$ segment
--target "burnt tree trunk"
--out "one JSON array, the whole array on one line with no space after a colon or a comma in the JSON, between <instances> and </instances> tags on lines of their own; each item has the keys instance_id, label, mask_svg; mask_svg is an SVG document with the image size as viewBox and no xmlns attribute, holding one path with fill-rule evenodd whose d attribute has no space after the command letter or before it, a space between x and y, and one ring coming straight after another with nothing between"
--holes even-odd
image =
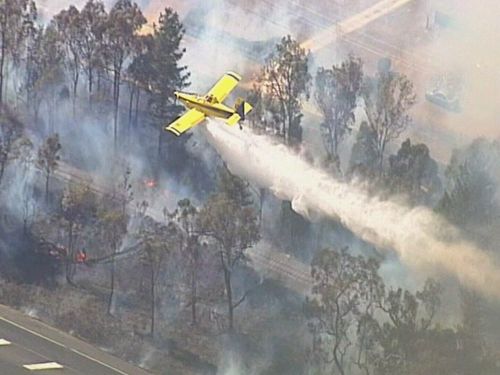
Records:
<instances>
[{"instance_id":1,"label":"burnt tree trunk","mask_svg":"<svg viewBox=\"0 0 500 375\"><path fill-rule=\"evenodd\" d=\"M150 334L152 338L154 338L155 326L155 318L156 302L155 281L155 273L153 263L151 266L151 271L150 276L151 278L150 282L151 282L150 286L151 290L150 289L151 297L151 317Z\"/></svg>"},{"instance_id":2,"label":"burnt tree trunk","mask_svg":"<svg viewBox=\"0 0 500 375\"><path fill-rule=\"evenodd\" d=\"M113 89L114 106L113 129L113 135L115 150L116 151L118 139L118 121L119 93L120 73L116 70L114 74Z\"/></svg>"},{"instance_id":3,"label":"burnt tree trunk","mask_svg":"<svg viewBox=\"0 0 500 375\"><path fill-rule=\"evenodd\" d=\"M130 136L132 127L133 109L133 98L134 94L131 90L129 100L128 121L126 134L127 148L130 142Z\"/></svg>"},{"instance_id":4,"label":"burnt tree trunk","mask_svg":"<svg viewBox=\"0 0 500 375\"><path fill-rule=\"evenodd\" d=\"M111 265L110 286L110 293L108 301L108 314L112 315L113 302L115 287L115 258L116 254L117 246L113 245L113 255Z\"/></svg>"},{"instance_id":5,"label":"burnt tree trunk","mask_svg":"<svg viewBox=\"0 0 500 375\"><path fill-rule=\"evenodd\" d=\"M6 160L2 160L0 163L0 184L1 184L5 170L6 165L7 161Z\"/></svg>"},{"instance_id":6,"label":"burnt tree trunk","mask_svg":"<svg viewBox=\"0 0 500 375\"><path fill-rule=\"evenodd\" d=\"M92 106L92 99L93 81L93 69L90 67L89 66L88 73L88 93L89 107L91 110Z\"/></svg>"},{"instance_id":7,"label":"burnt tree trunk","mask_svg":"<svg viewBox=\"0 0 500 375\"><path fill-rule=\"evenodd\" d=\"M191 278L191 306L192 324L195 325L197 324L197 315L196 311L197 295L197 268L196 261L195 259L194 264L192 269Z\"/></svg>"},{"instance_id":8,"label":"burnt tree trunk","mask_svg":"<svg viewBox=\"0 0 500 375\"><path fill-rule=\"evenodd\" d=\"M48 171L46 171L45 189L45 199L47 205L49 202L49 190L50 172Z\"/></svg>"},{"instance_id":9,"label":"burnt tree trunk","mask_svg":"<svg viewBox=\"0 0 500 375\"><path fill-rule=\"evenodd\" d=\"M221 251L221 259L224 272L224 276L225 286L227 296L228 314L229 331L233 331L234 327L234 309L232 292L231 275L231 271L225 261L223 253Z\"/></svg>"},{"instance_id":10,"label":"burnt tree trunk","mask_svg":"<svg viewBox=\"0 0 500 375\"><path fill-rule=\"evenodd\" d=\"M68 246L67 253L65 259L65 267L66 279L69 285L74 285L73 279L72 278L73 274L72 270L73 262L72 250L73 246L73 234L74 224L71 220L68 224Z\"/></svg>"},{"instance_id":11,"label":"burnt tree trunk","mask_svg":"<svg viewBox=\"0 0 500 375\"><path fill-rule=\"evenodd\" d=\"M2 44L1 48L0 65L0 106L3 102L4 80L4 74L5 56L6 52L5 43L6 42L5 27L6 20L5 19L6 16L4 14L4 18L2 21L3 25L2 27L1 38Z\"/></svg>"},{"instance_id":12,"label":"burnt tree trunk","mask_svg":"<svg viewBox=\"0 0 500 375\"><path fill-rule=\"evenodd\" d=\"M136 129L138 125L139 113L140 93L140 89L138 89L137 92L135 100L135 106L134 123L134 127L136 127Z\"/></svg>"}]
</instances>

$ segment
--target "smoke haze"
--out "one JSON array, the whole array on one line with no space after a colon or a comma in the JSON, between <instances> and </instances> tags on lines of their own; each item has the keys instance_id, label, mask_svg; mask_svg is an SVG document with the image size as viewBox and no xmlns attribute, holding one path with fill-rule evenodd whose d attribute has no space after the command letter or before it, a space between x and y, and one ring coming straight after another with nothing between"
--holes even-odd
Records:
<instances>
[{"instance_id":1,"label":"smoke haze","mask_svg":"<svg viewBox=\"0 0 500 375\"><path fill-rule=\"evenodd\" d=\"M361 188L355 184L338 181L305 161L282 145L274 144L267 137L256 135L248 130L242 132L234 128L229 128L221 123L209 121L207 128L208 137L233 172L256 183L261 187L268 188L280 198L292 201L293 209L308 218L313 212L338 220L355 234L382 249L391 249L395 251L403 263L413 270L427 274L437 274L443 270L452 275L460 281L486 295L500 297L497 286L500 281L500 270L491 256L460 237L457 230L430 210L424 207L410 208L389 200L381 200L376 197L371 197Z\"/></svg>"}]
</instances>

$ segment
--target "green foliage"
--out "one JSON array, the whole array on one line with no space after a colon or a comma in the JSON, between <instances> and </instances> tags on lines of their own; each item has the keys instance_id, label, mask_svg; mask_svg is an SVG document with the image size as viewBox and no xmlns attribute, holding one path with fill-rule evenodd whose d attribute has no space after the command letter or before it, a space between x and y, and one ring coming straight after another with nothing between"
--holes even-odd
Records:
<instances>
[{"instance_id":1,"label":"green foliage","mask_svg":"<svg viewBox=\"0 0 500 375\"><path fill-rule=\"evenodd\" d=\"M153 337L155 333L157 296L157 284L160 273L165 261L169 255L171 255L178 244L178 236L176 227L171 223L165 225L157 222L146 216L142 221L137 236L141 242L142 251L141 256L141 260L150 270L151 318L150 333Z\"/></svg>"},{"instance_id":2,"label":"green foliage","mask_svg":"<svg viewBox=\"0 0 500 375\"><path fill-rule=\"evenodd\" d=\"M309 241L313 226L311 222L296 212L292 207L292 202L284 199L281 203L279 222L279 229L281 246L282 246L299 258L299 259L304 256L304 249L309 247L310 245Z\"/></svg>"},{"instance_id":3,"label":"green foliage","mask_svg":"<svg viewBox=\"0 0 500 375\"><path fill-rule=\"evenodd\" d=\"M32 145L30 140L24 136L24 125L15 113L5 106L0 106L0 183L1 183L6 168L10 162L23 157L28 153Z\"/></svg>"},{"instance_id":4,"label":"green foliage","mask_svg":"<svg viewBox=\"0 0 500 375\"><path fill-rule=\"evenodd\" d=\"M180 44L184 35L184 30L177 13L171 8L167 8L159 15L158 24L154 30L152 46L147 56L150 70L147 82L151 90L151 99L150 104L154 116L164 122L166 118L174 118L178 113L178 108L175 107L173 92L187 86L189 77L186 66L179 66L179 63L186 49L181 48Z\"/></svg>"},{"instance_id":5,"label":"green foliage","mask_svg":"<svg viewBox=\"0 0 500 375\"><path fill-rule=\"evenodd\" d=\"M378 273L379 265L377 261L359 256L352 256L346 247L340 251L324 250L315 255L311 265L311 275L313 279L312 296L305 301L305 314L308 319L308 327L313 339L311 354L312 363L322 369L327 369L332 361L339 374L345 374L348 366L348 352L353 343L352 330L356 329L367 314L370 314L383 294L383 283Z\"/></svg>"},{"instance_id":6,"label":"green foliage","mask_svg":"<svg viewBox=\"0 0 500 375\"><path fill-rule=\"evenodd\" d=\"M45 173L46 181L46 199L48 202L49 192L49 180L52 173L57 169L60 158L59 153L62 147L59 141L59 136L57 133L53 135L48 137L45 141L40 147L38 151L38 157L36 161L37 166Z\"/></svg>"},{"instance_id":7,"label":"green foliage","mask_svg":"<svg viewBox=\"0 0 500 375\"><path fill-rule=\"evenodd\" d=\"M436 210L441 213L450 221L463 229L471 230L483 235L492 230L500 213L500 208L496 199L496 195L500 173L498 162L500 155L500 145L495 141L491 142L483 139L478 139L466 148L454 152L445 173L447 178L446 191Z\"/></svg>"},{"instance_id":8,"label":"green foliage","mask_svg":"<svg viewBox=\"0 0 500 375\"><path fill-rule=\"evenodd\" d=\"M163 261L169 253L173 252L173 246L175 243L176 228L172 225L165 225L154 221L148 217L145 217L137 235L141 242L143 251L142 253L141 260L150 267L152 268L156 279L158 275L158 271L161 267Z\"/></svg>"},{"instance_id":9,"label":"green foliage","mask_svg":"<svg viewBox=\"0 0 500 375\"><path fill-rule=\"evenodd\" d=\"M125 62L132 57L137 50L138 39L136 35L137 33L147 21L137 4L133 3L129 0L118 0L111 9L105 22L103 36L104 45L103 54L104 60L113 74L114 133L115 148L117 146L118 136L118 110L120 98L120 88L122 77L121 77Z\"/></svg>"},{"instance_id":10,"label":"green foliage","mask_svg":"<svg viewBox=\"0 0 500 375\"><path fill-rule=\"evenodd\" d=\"M180 45L185 32L177 14L170 8L166 8L160 15L152 37L142 37L142 50L131 64L129 72L134 80L141 87L145 88L149 95L148 106L154 125L158 130L158 156L162 156L163 142L167 143L167 151L168 167L170 171L179 173L185 165L184 161L188 156L185 148L185 144L189 137L174 138L164 137L163 127L178 116L184 108L177 104L173 94L175 90L181 90L188 85L189 74L186 67L178 64L185 51Z\"/></svg>"},{"instance_id":11,"label":"green foliage","mask_svg":"<svg viewBox=\"0 0 500 375\"><path fill-rule=\"evenodd\" d=\"M29 29L26 42L26 58L25 71L22 88L26 95L26 108L28 112L32 111L36 121L38 117L38 112L41 99L39 96L38 83L41 74L40 63L40 48L43 30L34 24Z\"/></svg>"},{"instance_id":12,"label":"green foliage","mask_svg":"<svg viewBox=\"0 0 500 375\"><path fill-rule=\"evenodd\" d=\"M389 156L389 169L387 173L387 183L391 192L397 194L407 194L413 204L432 204L441 192L441 182L438 175L438 166L434 159L431 158L428 147L424 144L420 144L412 145L410 139L406 139L402 144L396 155Z\"/></svg>"},{"instance_id":13,"label":"green foliage","mask_svg":"<svg viewBox=\"0 0 500 375\"><path fill-rule=\"evenodd\" d=\"M80 183L78 184L69 184L64 191L61 201L61 208L60 213L61 217L61 221L60 225L66 229L68 255L66 260L65 258L66 268L65 266L66 279L69 284L73 284L73 279L75 268L73 263L74 255L74 245L78 236L81 232L83 228L93 222L96 217L97 211L97 198L95 194L92 190L89 184Z\"/></svg>"},{"instance_id":14,"label":"green foliage","mask_svg":"<svg viewBox=\"0 0 500 375\"><path fill-rule=\"evenodd\" d=\"M15 63L19 63L22 43L27 34L27 29L31 26L30 19L31 14L31 9L34 8L34 2L27 0L2 0L0 3L0 103L2 105L5 82L4 74L8 56L12 58Z\"/></svg>"},{"instance_id":15,"label":"green foliage","mask_svg":"<svg viewBox=\"0 0 500 375\"><path fill-rule=\"evenodd\" d=\"M160 15L154 31L152 49L148 55L150 71L148 83L152 93L148 104L153 116L154 125L159 128L158 155L162 155L163 143L166 142L168 169L173 172L179 173L184 166L184 162L189 156L186 150L186 143L189 137L176 138L170 137L163 138L165 124L174 119L183 111L183 107L177 104L173 95L174 90L181 90L189 85L187 67L178 65L186 49L179 47L185 32L177 14L170 8L166 8Z\"/></svg>"},{"instance_id":16,"label":"green foliage","mask_svg":"<svg viewBox=\"0 0 500 375\"><path fill-rule=\"evenodd\" d=\"M235 177L230 175L223 176L227 171L222 171L220 179L221 183L219 193L211 196L200 211L197 224L202 234L215 240L219 249L215 254L220 260L223 272L227 299L229 323L229 329L232 330L234 322L233 315L234 309L245 299L246 293L239 301L234 302L232 286L232 275L238 265L247 261L245 251L260 239L259 228L257 216L253 207L246 205L249 194L247 185Z\"/></svg>"},{"instance_id":17,"label":"green foliage","mask_svg":"<svg viewBox=\"0 0 500 375\"><path fill-rule=\"evenodd\" d=\"M206 250L206 243L201 243L201 238L199 224L199 210L191 203L189 199L183 199L178 202L176 210L172 213L168 215L170 220L175 223L178 230L178 236L180 243L180 252L181 254L180 265L183 271L184 281L189 291L189 304L191 308L191 322L193 325L197 324L197 303L201 299L200 294L211 286L201 284L203 273L210 274L207 270L210 266L205 260L210 257L209 251L203 251Z\"/></svg>"},{"instance_id":18,"label":"green foliage","mask_svg":"<svg viewBox=\"0 0 500 375\"><path fill-rule=\"evenodd\" d=\"M245 181L239 177L233 174L225 166L220 168L219 167L218 179L218 183L217 187L219 192L227 197L239 205L243 207L249 206L253 204L252 194L249 189L249 183Z\"/></svg>"},{"instance_id":19,"label":"green foliage","mask_svg":"<svg viewBox=\"0 0 500 375\"><path fill-rule=\"evenodd\" d=\"M376 171L378 166L377 159L377 148L376 133L370 128L366 122L362 122L356 136L356 139L351 151L351 156L349 165L351 172L358 173L365 177L374 176L374 171Z\"/></svg>"},{"instance_id":20,"label":"green foliage","mask_svg":"<svg viewBox=\"0 0 500 375\"><path fill-rule=\"evenodd\" d=\"M61 204L62 215L67 221L84 223L94 218L97 211L97 198L95 194L92 190L89 184L80 183L82 184L70 184L64 191Z\"/></svg>"},{"instance_id":21,"label":"green foliage","mask_svg":"<svg viewBox=\"0 0 500 375\"><path fill-rule=\"evenodd\" d=\"M74 92L76 95L76 91L81 67L81 59L78 46L79 46L79 37L82 27L80 13L76 7L71 6L66 10L62 10L61 12L54 16L52 23L61 37L65 50L65 63L67 68L71 74L74 87Z\"/></svg>"},{"instance_id":22,"label":"green foliage","mask_svg":"<svg viewBox=\"0 0 500 375\"><path fill-rule=\"evenodd\" d=\"M384 154L387 143L396 139L407 129L411 122L411 119L408 113L416 101L413 85L405 75L394 73L396 72L379 72L375 78L367 80L363 89L362 94L365 104L365 111L367 118L367 125L373 133L375 137L375 149L377 157L378 169L381 174L382 171Z\"/></svg>"},{"instance_id":23,"label":"green foliage","mask_svg":"<svg viewBox=\"0 0 500 375\"><path fill-rule=\"evenodd\" d=\"M123 237L127 232L128 216L119 209L105 209L98 212L98 217L99 229L102 233L103 237L105 241L111 248L113 253L116 252Z\"/></svg>"},{"instance_id":24,"label":"green foliage","mask_svg":"<svg viewBox=\"0 0 500 375\"><path fill-rule=\"evenodd\" d=\"M276 51L269 56L258 78L258 84L262 88L254 88L253 97L257 110L254 116L264 116L263 111L271 114L274 131L289 144L296 145L302 141L302 129L300 125L303 114L301 112L301 98L309 98L309 88L311 77L308 70L308 55L298 42L289 35L282 38L281 42L276 46Z\"/></svg>"},{"instance_id":25,"label":"green foliage","mask_svg":"<svg viewBox=\"0 0 500 375\"><path fill-rule=\"evenodd\" d=\"M50 25L43 30L38 59L40 74L37 87L40 91L49 91L54 92L64 81L63 67L64 59L64 53L63 49L62 38L53 25Z\"/></svg>"},{"instance_id":26,"label":"green foliage","mask_svg":"<svg viewBox=\"0 0 500 375\"><path fill-rule=\"evenodd\" d=\"M105 55L114 73L119 75L126 59L131 56L136 44L136 34L147 21L136 3L133 3L129 0L118 0L111 9L105 23L104 30L104 39L106 48Z\"/></svg>"},{"instance_id":27,"label":"green foliage","mask_svg":"<svg viewBox=\"0 0 500 375\"><path fill-rule=\"evenodd\" d=\"M65 58L63 40L63 36L59 34L53 22L43 29L34 30L30 40L29 59L29 63L27 66L25 87L28 98L27 102L33 106L34 110L35 120L38 119L39 108L42 102L46 104L49 133L54 131L54 114L58 95L65 82L64 67Z\"/></svg>"},{"instance_id":28,"label":"green foliage","mask_svg":"<svg viewBox=\"0 0 500 375\"><path fill-rule=\"evenodd\" d=\"M52 173L58 166L58 162L60 159L59 153L62 147L59 141L59 136L56 132L56 134L49 136L39 148L38 153L37 166L48 174Z\"/></svg>"},{"instance_id":29,"label":"green foliage","mask_svg":"<svg viewBox=\"0 0 500 375\"><path fill-rule=\"evenodd\" d=\"M413 294L400 288L393 290L389 290L380 305L381 310L387 314L389 321L374 327L374 333L378 340L380 347L380 351L372 352L372 359L375 365L375 374L419 374L422 369L426 368L426 371L435 371L446 362L445 370L452 374L455 369L458 354L456 350L455 335L450 329L442 331L439 327L433 328L434 319L441 303L442 286L433 280L428 278L423 289ZM428 364L423 360L437 353L436 348L442 356L441 361L432 360Z\"/></svg>"},{"instance_id":30,"label":"green foliage","mask_svg":"<svg viewBox=\"0 0 500 375\"><path fill-rule=\"evenodd\" d=\"M93 85L97 70L101 69L105 65L104 60L105 56L104 49L104 33L106 26L107 14L105 10L104 5L101 1L88 0L80 12L78 23L76 45L78 50L78 54L87 77L88 83L89 101L91 104L93 89Z\"/></svg>"},{"instance_id":31,"label":"green foliage","mask_svg":"<svg viewBox=\"0 0 500 375\"><path fill-rule=\"evenodd\" d=\"M316 255L311 265L313 281L311 297L306 299L304 310L312 340L310 353L310 373L331 373L346 374L357 373L353 365L363 374L388 375L422 375L437 373L453 375L458 373L469 374L493 374L499 369L481 340L477 322L479 317L477 299L468 294L463 295L464 325L455 329L444 329L434 323L441 304L442 286L434 280L428 279L422 289L412 293L400 288L387 290L378 273L378 262L359 256L351 255L345 248L340 251L324 250Z\"/></svg>"},{"instance_id":32,"label":"green foliage","mask_svg":"<svg viewBox=\"0 0 500 375\"><path fill-rule=\"evenodd\" d=\"M361 88L363 78L362 63L360 59L352 56L348 56L350 57L337 66L334 65L331 69L319 68L315 80L315 99L323 116L323 121L321 125L324 143L329 159L338 162L338 146L346 134L350 132L355 121L354 111L357 106L357 101Z\"/></svg>"},{"instance_id":33,"label":"green foliage","mask_svg":"<svg viewBox=\"0 0 500 375\"><path fill-rule=\"evenodd\" d=\"M259 232L257 220L253 207L243 207L226 195L224 194L218 194L211 197L203 208L200 213L200 225L204 233L216 239L222 247L225 258L224 262L232 269L237 262L246 259L243 252L259 239Z\"/></svg>"}]
</instances>

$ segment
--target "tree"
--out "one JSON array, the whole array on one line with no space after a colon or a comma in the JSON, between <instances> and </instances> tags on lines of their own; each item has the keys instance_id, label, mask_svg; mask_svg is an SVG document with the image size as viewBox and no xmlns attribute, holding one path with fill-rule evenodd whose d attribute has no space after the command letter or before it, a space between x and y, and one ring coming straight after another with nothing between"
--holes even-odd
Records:
<instances>
[{"instance_id":1,"label":"tree","mask_svg":"<svg viewBox=\"0 0 500 375\"><path fill-rule=\"evenodd\" d=\"M24 125L20 120L15 113L5 106L0 106L0 183L1 183L7 166L11 162L23 156L31 146L31 142L24 135Z\"/></svg>"},{"instance_id":2,"label":"tree","mask_svg":"<svg viewBox=\"0 0 500 375\"><path fill-rule=\"evenodd\" d=\"M164 262L168 255L173 252L177 240L176 235L177 235L175 227L172 223L166 225L156 222L149 217L145 217L139 231L138 236L142 243L143 250L142 261L150 268L150 287L151 309L151 315L150 334L154 338L155 329L157 294L157 282Z\"/></svg>"},{"instance_id":3,"label":"tree","mask_svg":"<svg viewBox=\"0 0 500 375\"><path fill-rule=\"evenodd\" d=\"M115 286L116 258L122 240L127 231L129 219L128 210L128 206L133 200L133 195L132 186L130 182L131 172L130 168L126 167L122 176L122 180L115 185L111 193L104 197L103 204L103 208L99 216L102 223L101 229L105 239L110 246L112 251L110 273L110 293L108 301L108 314L112 314Z\"/></svg>"},{"instance_id":4,"label":"tree","mask_svg":"<svg viewBox=\"0 0 500 375\"><path fill-rule=\"evenodd\" d=\"M434 280L428 278L423 289L413 294L400 288L389 290L380 304L380 308L386 315L389 320L384 323L378 328L377 337L381 347L381 351L372 353L375 366L376 373L381 375L419 373L415 370L424 363L423 358L433 353L428 351L431 344L445 340L450 344L450 337L447 333L431 328L441 303L442 286ZM430 368L428 373L434 372L431 366L438 362L434 360L428 362ZM440 344L442 352L447 349L447 345ZM456 355L453 350L445 356ZM451 341L455 346L456 351L456 341ZM455 339L452 335L451 340ZM453 363L447 365L453 366ZM436 345L432 346L436 349Z\"/></svg>"},{"instance_id":5,"label":"tree","mask_svg":"<svg viewBox=\"0 0 500 375\"><path fill-rule=\"evenodd\" d=\"M23 0L3 0L0 4L0 104L2 104L4 100L5 84L5 70L8 57L16 55L25 36L25 23L26 19L29 15L31 9L34 5L33 1Z\"/></svg>"},{"instance_id":6,"label":"tree","mask_svg":"<svg viewBox=\"0 0 500 375\"><path fill-rule=\"evenodd\" d=\"M311 77L308 71L308 55L298 42L294 40L289 35L282 38L281 42L276 46L276 51L269 56L258 78L258 85L262 86L262 98L266 111L270 112L276 124L276 128L277 132L288 144L295 145L301 142L302 138L302 130L300 125L302 117L301 108L302 108L301 101L304 98L309 99L309 86Z\"/></svg>"},{"instance_id":7,"label":"tree","mask_svg":"<svg viewBox=\"0 0 500 375\"><path fill-rule=\"evenodd\" d=\"M68 244L67 249L68 253L65 262L66 279L69 284L73 285L74 263L74 244L78 235L78 230L86 224L90 222L95 216L97 211L97 199L89 184L82 183L78 184L74 184L70 183L64 191L61 202L61 213L62 223L66 228L67 232Z\"/></svg>"},{"instance_id":8,"label":"tree","mask_svg":"<svg viewBox=\"0 0 500 375\"><path fill-rule=\"evenodd\" d=\"M129 92L129 115L128 121L129 133L133 122L136 127L137 123L141 90L146 90L150 88L149 83L151 76L150 68L151 69L150 63L148 60L148 52L152 47L153 36L149 35L142 35L138 36L136 47L135 56L131 63L129 65L126 72ZM135 115L133 115L134 99L135 97Z\"/></svg>"},{"instance_id":9,"label":"tree","mask_svg":"<svg viewBox=\"0 0 500 375\"><path fill-rule=\"evenodd\" d=\"M77 43L78 53L87 76L89 100L90 107L92 107L93 84L95 77L95 73L97 69L101 69L104 65L103 48L103 36L106 26L107 14L104 5L101 1L88 0L80 13L80 21L78 30Z\"/></svg>"},{"instance_id":10,"label":"tree","mask_svg":"<svg viewBox=\"0 0 500 375\"><path fill-rule=\"evenodd\" d=\"M46 106L49 132L53 132L55 124L54 118L56 103L59 97L60 89L64 82L64 54L62 41L61 37L58 33L53 23L44 29L42 34L37 57L38 69L37 79L35 83L35 90L38 90L40 98L44 98Z\"/></svg>"},{"instance_id":11,"label":"tree","mask_svg":"<svg viewBox=\"0 0 500 375\"><path fill-rule=\"evenodd\" d=\"M471 290L463 285L460 290L462 320L457 333L458 350L460 354L459 364L462 374L466 375L481 374L493 374L498 372L498 361L491 354L488 349L484 336L484 306L485 302L481 296L475 291Z\"/></svg>"},{"instance_id":12,"label":"tree","mask_svg":"<svg viewBox=\"0 0 500 375\"><path fill-rule=\"evenodd\" d=\"M45 141L40 147L38 151L37 166L44 172L45 176L45 195L46 203L50 202L49 201L49 183L51 174L57 169L60 158L59 153L61 149L61 145L59 141L59 136L57 133L53 135L48 137Z\"/></svg>"},{"instance_id":13,"label":"tree","mask_svg":"<svg viewBox=\"0 0 500 375\"><path fill-rule=\"evenodd\" d=\"M118 116L122 70L127 59L131 58L133 53L136 49L137 38L136 34L147 21L137 4L133 3L129 0L118 0L111 9L105 24L104 36L105 44L105 49L110 70L113 74L113 104L114 108L113 125L114 144L117 145L118 129Z\"/></svg>"},{"instance_id":14,"label":"tree","mask_svg":"<svg viewBox=\"0 0 500 375\"><path fill-rule=\"evenodd\" d=\"M383 294L383 284L378 272L379 265L377 261L349 254L346 247L340 251L324 250L315 255L313 260L311 274L313 279L312 296L305 301L305 312L308 319L308 327L313 339L311 354L313 362L321 366L327 365L333 362L337 372L342 375L346 374L347 361L350 348L354 345L352 332L367 315L373 317L373 310Z\"/></svg>"},{"instance_id":15,"label":"tree","mask_svg":"<svg viewBox=\"0 0 500 375\"><path fill-rule=\"evenodd\" d=\"M288 200L281 201L281 206L279 220L279 224L280 244L290 253L303 260L310 261L309 254L303 249L307 249L310 245L311 235L314 235L312 230L313 226L310 221L298 213L293 208L292 201Z\"/></svg>"},{"instance_id":16,"label":"tree","mask_svg":"<svg viewBox=\"0 0 500 375\"><path fill-rule=\"evenodd\" d=\"M248 182L235 175L230 172L226 165L219 168L218 173L217 188L220 193L225 195L229 199L234 202L238 205L242 207L250 207L253 203L252 193L250 191L250 186Z\"/></svg>"},{"instance_id":17,"label":"tree","mask_svg":"<svg viewBox=\"0 0 500 375\"><path fill-rule=\"evenodd\" d=\"M115 258L120 246L123 236L127 233L128 215L115 205L109 206L109 202L104 209L99 212L98 217L100 225L100 229L106 242L111 248L112 252L110 278L110 291L108 301L108 314L113 314L113 306L115 286Z\"/></svg>"},{"instance_id":18,"label":"tree","mask_svg":"<svg viewBox=\"0 0 500 375\"><path fill-rule=\"evenodd\" d=\"M198 215L198 210L191 203L188 198L178 201L176 210L168 216L178 226L178 230L180 243L180 251L187 260L186 264L188 276L188 286L190 290L190 296L191 316L192 324L195 325L197 321L197 312L196 308L199 297L198 292L199 274L202 254L200 252L201 245L199 241L200 234L197 227Z\"/></svg>"},{"instance_id":19,"label":"tree","mask_svg":"<svg viewBox=\"0 0 500 375\"><path fill-rule=\"evenodd\" d=\"M406 139L402 144L396 155L389 156L389 169L387 175L390 192L399 194L403 193L408 195L412 203L417 204L430 204L435 203L437 196L441 194L442 185L438 173L438 167L436 161L431 158L428 147L424 144L420 144L412 145L410 140Z\"/></svg>"},{"instance_id":20,"label":"tree","mask_svg":"<svg viewBox=\"0 0 500 375\"><path fill-rule=\"evenodd\" d=\"M356 139L351 151L349 166L351 173L358 173L365 177L372 176L378 167L377 156L377 148L376 133L368 126L367 122L362 122L356 136Z\"/></svg>"},{"instance_id":21,"label":"tree","mask_svg":"<svg viewBox=\"0 0 500 375\"><path fill-rule=\"evenodd\" d=\"M446 178L446 191L436 210L443 214L449 221L465 230L475 232L481 237L485 237L495 226L496 221L500 214L500 208L497 202L496 195L499 181L497 176L500 169L497 162L500 155L500 144L495 141L488 141L484 139L477 139L464 149L456 150L453 154L445 172Z\"/></svg>"},{"instance_id":22,"label":"tree","mask_svg":"<svg viewBox=\"0 0 500 375\"><path fill-rule=\"evenodd\" d=\"M263 89L259 83L254 83L252 89L248 93L247 97L247 101L253 105L253 109L252 110L247 117L248 117L249 123L255 130L266 130L268 125L267 116L267 112L264 103L264 98Z\"/></svg>"},{"instance_id":23,"label":"tree","mask_svg":"<svg viewBox=\"0 0 500 375\"><path fill-rule=\"evenodd\" d=\"M338 147L345 135L350 132L355 121L355 117L354 112L357 106L357 100L361 89L363 76L362 63L360 59L350 56L338 66L334 65L331 69L319 68L315 80L316 85L315 98L319 108L323 116L323 121L321 125L325 147L329 159L339 163Z\"/></svg>"},{"instance_id":24,"label":"tree","mask_svg":"<svg viewBox=\"0 0 500 375\"><path fill-rule=\"evenodd\" d=\"M233 331L234 325L234 310L244 301L246 293L236 303L233 294L232 277L237 266L247 260L245 253L246 250L259 240L259 232L257 220L253 207L241 205L242 201L238 201L235 197L241 197L247 195L243 192L230 196L226 191L233 191L222 186L219 193L211 196L202 209L199 215L199 225L203 234L214 239L218 246L217 256L219 257L224 276L224 280L228 309L229 329Z\"/></svg>"},{"instance_id":25,"label":"tree","mask_svg":"<svg viewBox=\"0 0 500 375\"><path fill-rule=\"evenodd\" d=\"M145 57L146 83L150 93L148 105L153 117L155 126L159 128L158 149L158 156L161 155L164 131L163 126L178 116L183 109L176 102L173 92L187 87L189 76L186 66L178 65L185 51L180 45L184 34L184 30L177 13L170 8L166 8L160 15L158 21L158 26L155 25L152 43ZM186 157L185 144L187 138L180 141L177 139L168 145L169 158L171 162L170 168L181 165L180 161Z\"/></svg>"},{"instance_id":26,"label":"tree","mask_svg":"<svg viewBox=\"0 0 500 375\"><path fill-rule=\"evenodd\" d=\"M26 108L29 113L33 108L33 112L35 123L38 119L39 103L40 102L37 97L37 90L35 90L35 86L38 79L39 67L39 56L42 31L42 28L36 24L37 16L38 18L36 7L33 5L30 9L30 11L26 20L26 39L25 62L25 70L23 86L26 96Z\"/></svg>"},{"instance_id":27,"label":"tree","mask_svg":"<svg viewBox=\"0 0 500 375\"><path fill-rule=\"evenodd\" d=\"M73 114L75 116L77 92L80 74L82 66L79 45L79 38L82 28L82 19L77 8L71 5L67 10L62 10L61 12L54 16L53 22L63 42L65 53L65 61L67 69L70 72L72 84Z\"/></svg>"},{"instance_id":28,"label":"tree","mask_svg":"<svg viewBox=\"0 0 500 375\"><path fill-rule=\"evenodd\" d=\"M36 216L37 207L36 203L31 194L24 194L22 200L22 211L23 227L23 231L24 235L28 235L33 223Z\"/></svg>"},{"instance_id":29,"label":"tree","mask_svg":"<svg viewBox=\"0 0 500 375\"><path fill-rule=\"evenodd\" d=\"M388 72L380 71L374 79L368 79L362 92L365 105L365 111L367 118L367 124L375 136L375 148L379 172L382 175L383 161L386 147L388 143L396 139L407 129L411 122L411 119L408 113L411 108L416 102L416 96L414 93L413 85L406 76L390 71Z\"/></svg>"}]
</instances>

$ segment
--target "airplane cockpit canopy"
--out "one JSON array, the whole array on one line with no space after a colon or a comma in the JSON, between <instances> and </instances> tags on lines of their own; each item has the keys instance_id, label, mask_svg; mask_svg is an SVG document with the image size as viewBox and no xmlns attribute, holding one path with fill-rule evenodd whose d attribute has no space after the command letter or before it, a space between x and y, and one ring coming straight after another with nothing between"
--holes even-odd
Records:
<instances>
[{"instance_id":1,"label":"airplane cockpit canopy","mask_svg":"<svg viewBox=\"0 0 500 375\"><path fill-rule=\"evenodd\" d=\"M217 103L217 100L215 96L213 95L207 95L206 94L205 99L208 103L214 104Z\"/></svg>"}]
</instances>

